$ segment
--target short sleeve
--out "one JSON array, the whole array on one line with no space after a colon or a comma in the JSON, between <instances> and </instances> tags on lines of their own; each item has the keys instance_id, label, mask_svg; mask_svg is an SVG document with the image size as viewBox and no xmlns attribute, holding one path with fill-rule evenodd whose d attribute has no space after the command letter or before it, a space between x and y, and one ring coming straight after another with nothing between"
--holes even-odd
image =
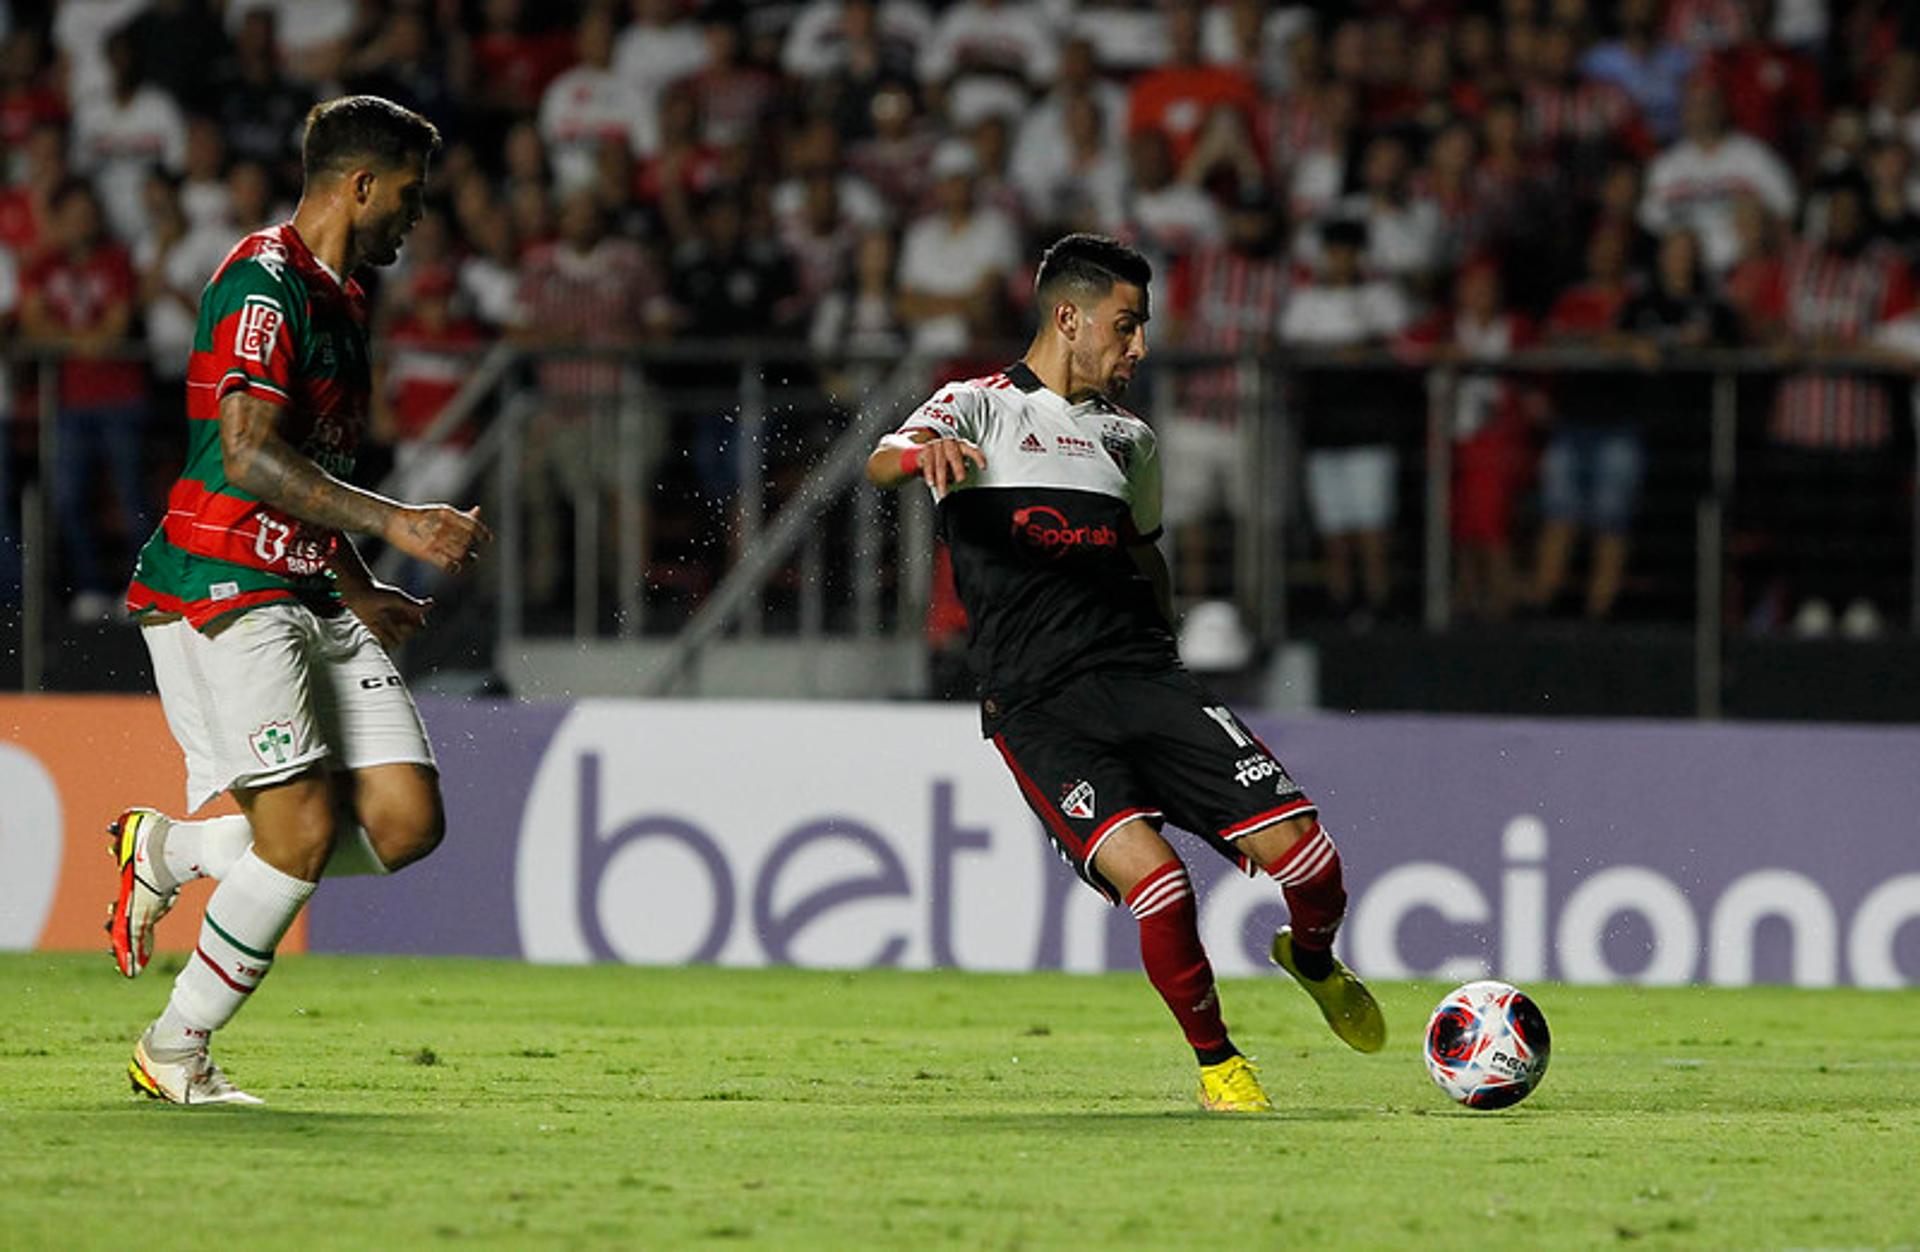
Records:
<instances>
[{"instance_id":1,"label":"short sleeve","mask_svg":"<svg viewBox=\"0 0 1920 1252\"><path fill-rule=\"evenodd\" d=\"M898 432L903 434L918 430L928 430L941 437L962 439L978 444L982 442L979 394L975 389L959 385L948 385L938 391L903 422Z\"/></svg>"},{"instance_id":2,"label":"short sleeve","mask_svg":"<svg viewBox=\"0 0 1920 1252\"><path fill-rule=\"evenodd\" d=\"M1156 439L1150 428L1142 424L1127 470L1132 519L1136 536L1130 541L1134 544L1148 544L1158 539L1162 529L1162 474Z\"/></svg>"},{"instance_id":3,"label":"short sleeve","mask_svg":"<svg viewBox=\"0 0 1920 1252\"><path fill-rule=\"evenodd\" d=\"M215 364L216 398L244 389L274 403L285 403L291 395L299 363L298 341L305 323L304 295L286 277L286 260L269 250L233 260L205 291L201 321L207 335L201 346Z\"/></svg>"}]
</instances>

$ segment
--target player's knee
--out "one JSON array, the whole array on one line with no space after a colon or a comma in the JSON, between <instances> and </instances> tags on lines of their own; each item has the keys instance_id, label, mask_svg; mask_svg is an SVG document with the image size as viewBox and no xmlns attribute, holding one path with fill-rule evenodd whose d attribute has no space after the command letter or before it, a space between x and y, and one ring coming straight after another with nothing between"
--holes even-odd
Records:
<instances>
[{"instance_id":1,"label":"player's knee","mask_svg":"<svg viewBox=\"0 0 1920 1252\"><path fill-rule=\"evenodd\" d=\"M429 855L439 846L445 835L445 814L437 790L428 790L425 794L400 803L389 804L361 815L368 836L388 869L394 872Z\"/></svg>"},{"instance_id":2,"label":"player's knee","mask_svg":"<svg viewBox=\"0 0 1920 1252\"><path fill-rule=\"evenodd\" d=\"M318 805L303 807L282 817L278 824L278 843L293 854L303 866L312 867L316 878L319 867L323 866L331 852L335 835L335 826L330 810Z\"/></svg>"},{"instance_id":3,"label":"player's knee","mask_svg":"<svg viewBox=\"0 0 1920 1252\"><path fill-rule=\"evenodd\" d=\"M1314 833L1318 826L1317 816L1310 813L1292 817L1260 830L1242 840L1240 850L1257 865L1269 865Z\"/></svg>"},{"instance_id":4,"label":"player's knee","mask_svg":"<svg viewBox=\"0 0 1920 1252\"><path fill-rule=\"evenodd\" d=\"M270 865L308 881L316 881L332 850L336 827L335 815L327 785L311 775L255 792L243 793L241 802L251 824L257 854Z\"/></svg>"}]
</instances>

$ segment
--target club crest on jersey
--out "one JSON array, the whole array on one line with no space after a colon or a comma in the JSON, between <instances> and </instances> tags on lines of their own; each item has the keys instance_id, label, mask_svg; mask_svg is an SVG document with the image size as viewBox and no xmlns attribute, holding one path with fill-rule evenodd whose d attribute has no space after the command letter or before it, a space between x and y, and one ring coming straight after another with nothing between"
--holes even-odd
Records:
<instances>
[{"instance_id":1,"label":"club crest on jersey","mask_svg":"<svg viewBox=\"0 0 1920 1252\"><path fill-rule=\"evenodd\" d=\"M234 352L240 359L264 365L271 356L284 320L284 314L278 301L267 295L253 294L246 297L241 310L235 335Z\"/></svg>"},{"instance_id":2,"label":"club crest on jersey","mask_svg":"<svg viewBox=\"0 0 1920 1252\"><path fill-rule=\"evenodd\" d=\"M286 764L294 747L293 723L289 720L282 719L265 723L255 728L249 736L249 745L257 759L264 765L270 767Z\"/></svg>"},{"instance_id":3,"label":"club crest on jersey","mask_svg":"<svg viewBox=\"0 0 1920 1252\"><path fill-rule=\"evenodd\" d=\"M1063 797L1061 803L1061 811L1067 816L1080 820L1089 820L1095 815L1095 791L1091 784L1083 780L1063 788Z\"/></svg>"},{"instance_id":4,"label":"club crest on jersey","mask_svg":"<svg viewBox=\"0 0 1920 1252\"><path fill-rule=\"evenodd\" d=\"M1110 427L1102 430L1101 443L1107 453L1123 473L1130 472L1134 446L1132 439L1122 430Z\"/></svg>"},{"instance_id":5,"label":"club crest on jersey","mask_svg":"<svg viewBox=\"0 0 1920 1252\"><path fill-rule=\"evenodd\" d=\"M1028 432L1018 445L1020 450L1025 453L1042 454L1046 453L1046 448L1034 433Z\"/></svg>"}]
</instances>

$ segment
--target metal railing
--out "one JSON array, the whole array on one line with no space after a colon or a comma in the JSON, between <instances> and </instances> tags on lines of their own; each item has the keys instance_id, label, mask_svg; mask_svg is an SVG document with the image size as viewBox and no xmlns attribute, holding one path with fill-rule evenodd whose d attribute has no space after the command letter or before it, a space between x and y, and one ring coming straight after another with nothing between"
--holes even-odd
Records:
<instances>
[{"instance_id":1,"label":"metal railing","mask_svg":"<svg viewBox=\"0 0 1920 1252\"><path fill-rule=\"evenodd\" d=\"M446 589L451 611L496 652L537 637L669 641L645 683L650 691L674 690L717 639L775 634L798 638L909 639L923 632L932 559L932 517L923 492L880 493L863 487L861 468L874 441L932 389L933 366L913 359L818 362L790 343L669 346L637 352L537 352L499 344L476 355L460 392L416 443L464 449L458 477L444 490L456 502L485 501L499 537L498 554L477 586ZM1176 409L1183 378L1197 371L1233 371L1242 408L1232 425L1249 508L1229 526L1231 591L1256 639L1270 645L1296 632L1303 616L1295 600L1314 583L1317 558L1301 502L1301 416L1286 398L1294 375L1392 372L1425 386L1426 404L1399 415L1398 444L1418 462L1421 499L1399 530L1417 549L1417 621L1434 632L1456 625L1451 514L1454 388L1477 372L1519 379L1646 375L1618 356L1536 350L1493 363L1415 361L1394 353L1154 354L1135 402L1150 418ZM1803 364L1758 351L1721 351L1667 357L1661 369L1707 380L1710 403L1677 419L1696 424L1702 464L1678 485L1692 524L1663 538L1692 551L1690 601L1699 713L1718 715L1735 494L1758 481L1748 461L1762 417L1749 391ZM13 503L25 570L18 644L24 688L40 689L47 671L60 563L43 479L61 454L58 389L38 388L37 476L27 478ZM535 473L551 473L555 430L573 429L574 488L540 506L528 502ZM612 366L613 384L570 398L543 387L542 370L566 361ZM1820 366L1912 384L1912 372L1882 357L1822 358ZM832 395L817 376L824 367L865 374L857 395ZM1920 558L1912 560L1902 589L1909 626L1920 629ZM50 377L57 352L10 351L16 381L24 364ZM1912 493L1911 534L1894 537L1920 555L1920 493ZM570 540L554 547L555 521L541 507L570 515ZM401 577L404 563L392 552L376 557L382 572ZM530 596L533 586L564 588L562 602ZM1904 392L1893 407L1903 426L1913 410ZM406 475L395 472L385 486L400 491ZM1911 460L1898 470L1911 488Z\"/></svg>"}]
</instances>

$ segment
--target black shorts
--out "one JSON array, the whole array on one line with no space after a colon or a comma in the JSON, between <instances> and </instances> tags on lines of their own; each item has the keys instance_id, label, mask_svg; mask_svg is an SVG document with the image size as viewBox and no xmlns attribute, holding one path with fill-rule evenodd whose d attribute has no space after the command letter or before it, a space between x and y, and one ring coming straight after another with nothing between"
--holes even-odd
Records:
<instances>
[{"instance_id":1,"label":"black shorts","mask_svg":"<svg viewBox=\"0 0 1920 1252\"><path fill-rule=\"evenodd\" d=\"M1208 690L1182 669L1146 673L1104 672L1078 676L1059 691L1009 712L991 737L1060 854L1086 882L1117 903L1120 896L1091 866L1103 839L1126 822L1139 817L1157 828L1166 820L1202 838L1224 856L1247 867L1235 844L1239 838L1291 818L1316 813L1317 808L1260 740Z\"/></svg>"}]
</instances>

